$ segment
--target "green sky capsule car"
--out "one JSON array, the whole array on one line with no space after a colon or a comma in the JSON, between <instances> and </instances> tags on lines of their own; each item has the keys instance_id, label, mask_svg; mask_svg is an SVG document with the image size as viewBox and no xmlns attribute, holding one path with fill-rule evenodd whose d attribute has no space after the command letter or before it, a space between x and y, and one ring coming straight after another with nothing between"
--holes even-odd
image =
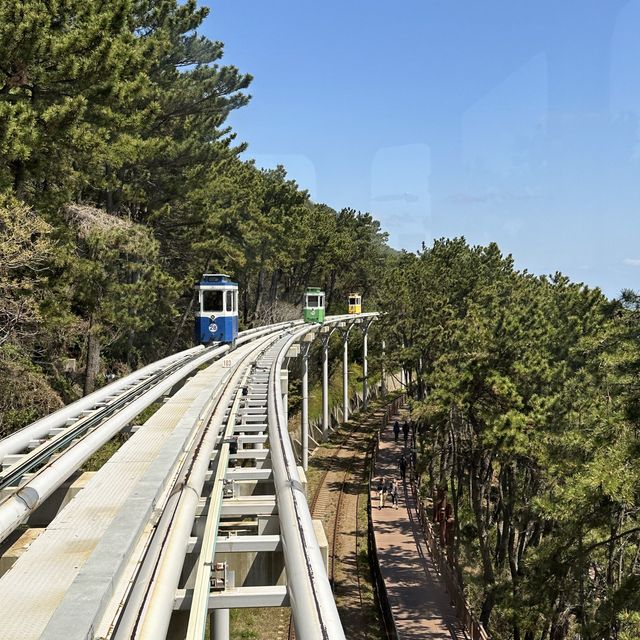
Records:
<instances>
[{"instance_id":1,"label":"green sky capsule car","mask_svg":"<svg viewBox=\"0 0 640 640\"><path fill-rule=\"evenodd\" d=\"M325 294L322 289L315 287L311 287L306 289L305 298L305 302L303 310L303 317L306 322L310 322L323 323L325 318L325 309L324 305L325 301Z\"/></svg>"}]
</instances>

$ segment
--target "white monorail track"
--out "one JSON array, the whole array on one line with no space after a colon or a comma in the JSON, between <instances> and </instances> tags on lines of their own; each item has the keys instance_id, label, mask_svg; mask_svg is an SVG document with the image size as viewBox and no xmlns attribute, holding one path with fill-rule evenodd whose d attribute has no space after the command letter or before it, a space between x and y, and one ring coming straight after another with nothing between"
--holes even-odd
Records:
<instances>
[{"instance_id":1,"label":"white monorail track","mask_svg":"<svg viewBox=\"0 0 640 640\"><path fill-rule=\"evenodd\" d=\"M273 479L276 503L269 507L279 516L280 536L261 536L260 546L283 551L288 581L282 592L272 588L272 598L291 605L298 638L342 640L344 635L324 566L289 436L281 384L281 369L292 345L319 327L298 321L242 332L234 352L227 347L195 348L164 359L31 426L0 443L0 455L6 466L0 480L17 484L0 504L0 540L10 533L95 451L133 420L145 408L198 369L202 370L158 412L156 431L166 439L160 442L146 424L135 434L39 537L27 554L0 581L0 597L7 609L0 618L0 637L7 639L84 640L88 638L165 638L175 609L189 609L182 638L203 638L211 602L209 582L215 549L243 544L217 534L222 510L231 506L223 497L224 478L241 477L245 468L230 470L228 460L248 454L257 462L251 473ZM374 314L327 317L327 329L363 321L370 322ZM180 587L187 556L192 553L194 586L187 594ZM256 448L230 455L228 441L233 433ZM207 523L194 539L194 523L200 512ZM144 465L136 441L153 449ZM175 427L162 424L161 413L174 416ZM104 516L103 500L112 512ZM269 449L261 449L268 433ZM209 495L202 492L205 485L212 487ZM271 469L262 467L268 456ZM95 524L86 521L96 512ZM215 362L203 371L201 364Z\"/></svg>"},{"instance_id":2,"label":"white monorail track","mask_svg":"<svg viewBox=\"0 0 640 640\"><path fill-rule=\"evenodd\" d=\"M230 350L228 345L205 348L198 347L181 352L152 364L28 426L0 442L0 461L4 460L3 469L0 473L0 488L7 494L0 498L0 543L12 532L70 476L76 471L100 448L144 410L201 366L212 360L219 358ZM248 330L239 335L237 344L241 345L294 324L284 323L263 328ZM33 474L27 475L32 469L37 469Z\"/></svg>"}]
</instances>

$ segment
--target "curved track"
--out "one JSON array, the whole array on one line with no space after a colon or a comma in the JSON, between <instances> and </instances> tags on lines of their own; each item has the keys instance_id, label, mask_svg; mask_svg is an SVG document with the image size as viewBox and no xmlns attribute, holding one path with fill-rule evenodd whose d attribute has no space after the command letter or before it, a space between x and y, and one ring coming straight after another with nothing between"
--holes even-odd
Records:
<instances>
[{"instance_id":1,"label":"curved track","mask_svg":"<svg viewBox=\"0 0 640 640\"><path fill-rule=\"evenodd\" d=\"M130 423L142 410L192 377L120 448L65 510L55 526L45 528L23 557L0 580L0 597L13 615L0 619L0 638L75 640L88 634L117 639L179 637L202 638L211 607L230 608L237 605L214 605L209 584L217 546L232 548L231 538L218 534L221 517L235 519L253 514L278 514L280 543L249 535L243 545L274 545L284 553L288 587L269 587L259 595L278 607L290 601L299 637L306 639L341 640L345 637L320 552L288 431L281 372L296 342L315 338L324 328L296 321L243 332L234 351L225 346L192 349L150 365L0 442L0 485L5 486L0 508L0 541L8 535L101 446ZM247 500L228 496L225 488L231 478L268 478L276 492ZM346 466L336 472L345 503L350 499L348 486L358 474L345 437L340 456ZM327 317L325 326L351 326L356 322L371 322L373 313L356 317L343 316ZM343 519L337 515L329 533L334 551L340 546ZM242 597L242 588L231 588L220 595ZM350 512L341 501L339 512ZM185 627L175 636L177 623Z\"/></svg>"}]
</instances>

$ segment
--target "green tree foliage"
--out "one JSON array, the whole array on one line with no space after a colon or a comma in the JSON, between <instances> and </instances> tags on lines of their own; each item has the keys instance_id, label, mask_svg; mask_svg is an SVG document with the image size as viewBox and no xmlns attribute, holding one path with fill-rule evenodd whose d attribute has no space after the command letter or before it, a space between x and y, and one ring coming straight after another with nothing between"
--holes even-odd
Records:
<instances>
[{"instance_id":1,"label":"green tree foliage","mask_svg":"<svg viewBox=\"0 0 640 640\"><path fill-rule=\"evenodd\" d=\"M89 181L89 174L104 162L110 152L109 145L122 114L127 111L129 93L144 80L145 62L139 40L134 37L130 2L126 0L102 3L65 0L50 2L39 0L8 0L0 6L0 125L0 189L14 188L17 194L30 202L52 206L61 204Z\"/></svg>"},{"instance_id":2,"label":"green tree foliage","mask_svg":"<svg viewBox=\"0 0 640 640\"><path fill-rule=\"evenodd\" d=\"M572 283L560 274L548 279L516 271L511 258L502 256L496 246L469 247L463 239L440 240L420 255L401 254L388 274L379 302L388 312L387 330L394 340L388 359L407 368L416 395L420 398L422 464L429 495L444 492L454 514L455 539L449 553L470 598L476 603L479 617L496 638L552 639L634 637L638 630L637 564L640 551L637 507L640 484L635 462L639 446L637 412L637 359L638 300L631 292L614 306L597 291Z\"/></svg>"},{"instance_id":3,"label":"green tree foliage","mask_svg":"<svg viewBox=\"0 0 640 640\"><path fill-rule=\"evenodd\" d=\"M50 237L51 227L25 204L10 198L0 199L0 437L40 415L60 406L60 399L51 388L42 370L30 361L30 354L39 355L38 336L45 322L40 310L40 305L46 296L43 276L45 267L53 249Z\"/></svg>"},{"instance_id":4,"label":"green tree foliage","mask_svg":"<svg viewBox=\"0 0 640 640\"><path fill-rule=\"evenodd\" d=\"M72 232L76 253L62 266L63 272L57 280L59 286L68 288L71 293L69 300L71 309L83 322L86 328L84 393L88 393L93 390L100 367L101 350L107 346L112 358L124 360L130 364L138 364L140 344L147 346L149 333L159 319L165 322L173 318L172 304L176 297L175 285L172 279L163 272L159 259L159 245L148 228L92 207L73 205L66 209L69 228Z\"/></svg>"},{"instance_id":5,"label":"green tree foliage","mask_svg":"<svg viewBox=\"0 0 640 640\"><path fill-rule=\"evenodd\" d=\"M192 343L193 282L204 272L227 271L242 284L242 319L245 326L297 315L305 286L328 286L330 299L340 311L349 288L371 290L385 259L385 236L370 215L318 205L287 176L284 167L264 171L238 157L243 148L225 121L231 111L247 103L250 77L233 66L221 64L224 46L197 33L209 11L192 0L120 0L100 3L71 0L7 0L0 10L0 194L26 202L24 233L7 218L7 236L23 242L23 258L38 270L38 278L22 278L20 299L3 287L4 305L0 314L0 340L12 333L12 346L29 362L40 361L49 382L67 401L103 382L105 374L117 373Z\"/></svg>"}]
</instances>

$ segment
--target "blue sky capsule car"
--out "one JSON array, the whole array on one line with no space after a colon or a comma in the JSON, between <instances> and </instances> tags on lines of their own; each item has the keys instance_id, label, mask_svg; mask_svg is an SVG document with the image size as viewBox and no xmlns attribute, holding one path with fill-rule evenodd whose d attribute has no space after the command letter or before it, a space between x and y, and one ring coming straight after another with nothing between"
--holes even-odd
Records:
<instances>
[{"instance_id":1,"label":"blue sky capsule car","mask_svg":"<svg viewBox=\"0 0 640 640\"><path fill-rule=\"evenodd\" d=\"M204 274L201 281L197 283L195 288L198 292L199 309L196 313L195 326L195 337L197 342L204 344L209 344L213 342L234 343L238 334L238 284L231 281L229 276L224 274Z\"/></svg>"}]
</instances>

